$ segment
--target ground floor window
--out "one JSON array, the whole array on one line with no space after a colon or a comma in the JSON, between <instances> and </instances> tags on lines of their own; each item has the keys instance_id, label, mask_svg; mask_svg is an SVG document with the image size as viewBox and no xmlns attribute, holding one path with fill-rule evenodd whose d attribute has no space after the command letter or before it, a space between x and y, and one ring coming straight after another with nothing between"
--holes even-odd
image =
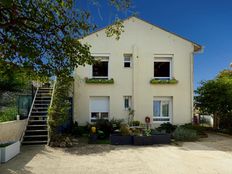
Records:
<instances>
[{"instance_id":1,"label":"ground floor window","mask_svg":"<svg viewBox=\"0 0 232 174\"><path fill-rule=\"evenodd\" d=\"M96 122L97 119L108 119L109 117L109 97L101 96L103 97L90 97L90 122Z\"/></svg>"},{"instance_id":2,"label":"ground floor window","mask_svg":"<svg viewBox=\"0 0 232 174\"><path fill-rule=\"evenodd\" d=\"M96 122L97 119L108 119L108 112L91 112L91 122Z\"/></svg>"},{"instance_id":3,"label":"ground floor window","mask_svg":"<svg viewBox=\"0 0 232 174\"><path fill-rule=\"evenodd\" d=\"M132 102L131 101L132 97L130 96L124 96L124 108L125 110L129 110L130 107L131 109L131 104Z\"/></svg>"},{"instance_id":4,"label":"ground floor window","mask_svg":"<svg viewBox=\"0 0 232 174\"><path fill-rule=\"evenodd\" d=\"M172 112L172 97L154 97L153 104L153 121L156 122L171 122Z\"/></svg>"}]
</instances>

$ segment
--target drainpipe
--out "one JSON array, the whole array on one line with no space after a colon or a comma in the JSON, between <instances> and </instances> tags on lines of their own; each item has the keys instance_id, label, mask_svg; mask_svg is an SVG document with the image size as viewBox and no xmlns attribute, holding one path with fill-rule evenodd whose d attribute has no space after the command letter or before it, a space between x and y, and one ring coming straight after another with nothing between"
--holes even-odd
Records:
<instances>
[{"instance_id":1,"label":"drainpipe","mask_svg":"<svg viewBox=\"0 0 232 174\"><path fill-rule=\"evenodd\" d=\"M136 110L137 106L136 108L136 101L137 103L136 96L136 91L137 93L136 85L136 81L138 69L138 49L136 45L134 45L136 44L132 45L132 52L133 62L132 77L132 109L135 110ZM135 112L136 114L136 111Z\"/></svg>"}]
</instances>

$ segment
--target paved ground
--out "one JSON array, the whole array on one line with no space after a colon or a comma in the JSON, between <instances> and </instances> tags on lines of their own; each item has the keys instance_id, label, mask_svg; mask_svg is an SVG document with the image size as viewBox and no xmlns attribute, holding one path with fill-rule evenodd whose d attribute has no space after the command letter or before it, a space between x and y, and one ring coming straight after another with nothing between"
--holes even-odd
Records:
<instances>
[{"instance_id":1,"label":"paved ground","mask_svg":"<svg viewBox=\"0 0 232 174\"><path fill-rule=\"evenodd\" d=\"M185 143L179 146L174 145L154 146L146 147L124 146L98 145L88 145L80 144L76 147L68 149L51 148L46 146L23 146L22 153L7 163L0 166L0 174L16 173L31 174L77 174L127 174L131 173L136 174L232 174L232 137L210 134L208 138L202 139L198 142L193 142Z\"/></svg>"}]
</instances>

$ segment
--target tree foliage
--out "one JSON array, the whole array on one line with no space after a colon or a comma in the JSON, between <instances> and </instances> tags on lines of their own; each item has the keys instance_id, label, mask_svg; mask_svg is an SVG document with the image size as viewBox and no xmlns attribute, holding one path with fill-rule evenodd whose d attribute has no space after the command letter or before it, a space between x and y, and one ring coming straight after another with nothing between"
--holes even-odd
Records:
<instances>
[{"instance_id":1,"label":"tree foliage","mask_svg":"<svg viewBox=\"0 0 232 174\"><path fill-rule=\"evenodd\" d=\"M94 63L90 53L90 45L83 43L81 43L79 39L95 29L96 26L89 21L90 15L91 15L88 11L78 8L78 1L72 0L10 0L1 0L0 5L0 62L10 62L23 67L31 67L34 71L38 71L48 75L58 75L63 74L70 75L75 67L79 65L89 64ZM123 10L129 7L130 3L130 0L108 0L108 2L119 10ZM117 21L115 27L110 27L106 35L111 36L115 34L117 39L121 33L122 27L121 22ZM92 3L96 0L91 0L85 3Z\"/></svg>"},{"instance_id":2,"label":"tree foliage","mask_svg":"<svg viewBox=\"0 0 232 174\"><path fill-rule=\"evenodd\" d=\"M215 123L217 119L218 120L222 120L226 118L231 118L231 126L232 124L232 71L230 70L225 70L221 72L220 72L216 78L212 80L206 81L201 82L201 86L196 90L195 104L198 109L199 109L201 113L208 114L214 114L215 118Z\"/></svg>"}]
</instances>

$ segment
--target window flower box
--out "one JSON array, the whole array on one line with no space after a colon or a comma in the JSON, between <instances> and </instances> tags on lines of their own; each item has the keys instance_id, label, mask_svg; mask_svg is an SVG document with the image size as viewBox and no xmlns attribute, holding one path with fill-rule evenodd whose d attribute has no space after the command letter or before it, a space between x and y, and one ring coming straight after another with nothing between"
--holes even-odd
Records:
<instances>
[{"instance_id":1,"label":"window flower box","mask_svg":"<svg viewBox=\"0 0 232 174\"><path fill-rule=\"evenodd\" d=\"M20 153L20 142L18 141L16 142L4 145L2 145L0 146L1 158L0 156L1 161L0 162L3 162L4 163L16 156L16 155Z\"/></svg>"},{"instance_id":2,"label":"window flower box","mask_svg":"<svg viewBox=\"0 0 232 174\"><path fill-rule=\"evenodd\" d=\"M85 82L88 84L114 84L114 79L113 78L109 79L104 79L98 78L100 79L96 78L85 78Z\"/></svg>"},{"instance_id":3,"label":"window flower box","mask_svg":"<svg viewBox=\"0 0 232 174\"><path fill-rule=\"evenodd\" d=\"M178 82L178 80L177 80L173 78L174 79L164 80L156 79L152 79L150 80L150 84L177 84Z\"/></svg>"},{"instance_id":4,"label":"window flower box","mask_svg":"<svg viewBox=\"0 0 232 174\"><path fill-rule=\"evenodd\" d=\"M110 137L110 143L113 145L132 145L133 143L133 137L130 135L125 135L115 134L111 134Z\"/></svg>"}]
</instances>

